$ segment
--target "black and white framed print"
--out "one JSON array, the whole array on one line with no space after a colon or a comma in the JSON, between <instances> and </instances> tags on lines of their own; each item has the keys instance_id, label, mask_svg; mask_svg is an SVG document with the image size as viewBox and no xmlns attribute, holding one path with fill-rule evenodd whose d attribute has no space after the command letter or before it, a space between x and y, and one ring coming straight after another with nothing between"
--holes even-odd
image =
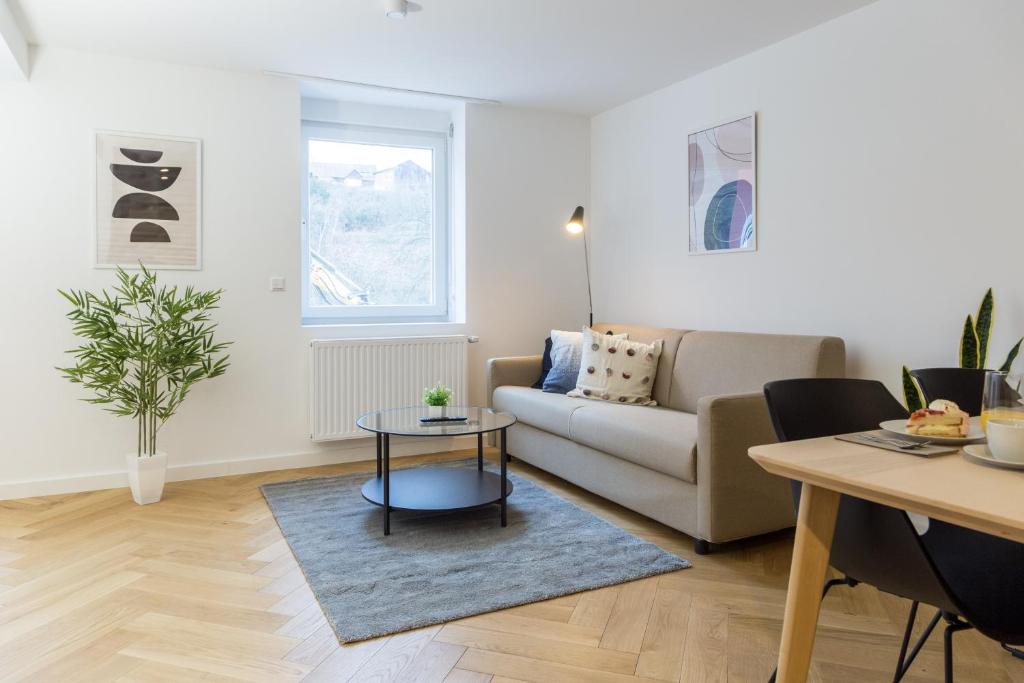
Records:
<instances>
[{"instance_id":1,"label":"black and white framed print","mask_svg":"<svg viewBox=\"0 0 1024 683\"><path fill-rule=\"evenodd\" d=\"M94 262L97 267L136 267L140 264L157 269L201 269L201 140L104 131L96 131L95 136L95 221Z\"/></svg>"}]
</instances>

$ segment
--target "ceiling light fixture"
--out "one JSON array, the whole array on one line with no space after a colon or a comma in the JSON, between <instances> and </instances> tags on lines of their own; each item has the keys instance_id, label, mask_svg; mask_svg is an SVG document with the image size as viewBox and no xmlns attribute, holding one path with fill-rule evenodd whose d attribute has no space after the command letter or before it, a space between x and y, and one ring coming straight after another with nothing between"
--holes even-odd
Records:
<instances>
[{"instance_id":1,"label":"ceiling light fixture","mask_svg":"<svg viewBox=\"0 0 1024 683\"><path fill-rule=\"evenodd\" d=\"M385 16L392 19L403 19L407 16L408 10L408 0L384 0Z\"/></svg>"}]
</instances>

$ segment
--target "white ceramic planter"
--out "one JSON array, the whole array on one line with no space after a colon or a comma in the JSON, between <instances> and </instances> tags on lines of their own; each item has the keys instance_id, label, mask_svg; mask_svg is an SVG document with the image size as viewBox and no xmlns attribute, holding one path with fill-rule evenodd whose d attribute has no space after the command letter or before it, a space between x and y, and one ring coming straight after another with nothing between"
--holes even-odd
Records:
<instances>
[{"instance_id":1,"label":"white ceramic planter","mask_svg":"<svg viewBox=\"0 0 1024 683\"><path fill-rule=\"evenodd\" d=\"M447 415L447 406L428 406L428 415L433 418L444 417Z\"/></svg>"},{"instance_id":2,"label":"white ceramic planter","mask_svg":"<svg viewBox=\"0 0 1024 683\"><path fill-rule=\"evenodd\" d=\"M158 451L155 455L138 457L136 453L126 454L126 461L130 487L134 501L141 506L157 502L161 499L166 476L167 454Z\"/></svg>"}]
</instances>

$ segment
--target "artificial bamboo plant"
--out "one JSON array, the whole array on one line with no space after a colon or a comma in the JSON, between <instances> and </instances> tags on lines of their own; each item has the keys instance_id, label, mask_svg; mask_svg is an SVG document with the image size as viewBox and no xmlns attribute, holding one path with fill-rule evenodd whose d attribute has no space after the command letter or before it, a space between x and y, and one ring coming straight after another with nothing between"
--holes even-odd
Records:
<instances>
[{"instance_id":1,"label":"artificial bamboo plant","mask_svg":"<svg viewBox=\"0 0 1024 683\"><path fill-rule=\"evenodd\" d=\"M223 290L198 291L190 286L181 291L177 287L158 286L156 274L140 265L140 272L130 274L119 267L116 272L118 283L111 292L59 291L73 307L67 316L72 322L74 333L85 340L82 345L68 351L75 359L74 366L57 368L65 378L92 391L94 396L82 400L102 405L113 414L134 418L138 424L137 453L140 458L157 453L157 435L162 426L178 409L196 382L222 375L228 367L228 356L223 354L229 342L215 342L216 323L211 322L210 314L217 306Z\"/></svg>"},{"instance_id":2,"label":"artificial bamboo plant","mask_svg":"<svg viewBox=\"0 0 1024 683\"><path fill-rule=\"evenodd\" d=\"M976 316L967 315L964 324L959 349L959 368L979 369L986 368L989 342L994 316L994 295L990 287L984 295ZM907 367L902 367L902 384L908 409L914 411L924 406L923 394ZM1020 338L1010 350L999 371L1009 372L1020 351L1024 338Z\"/></svg>"}]
</instances>

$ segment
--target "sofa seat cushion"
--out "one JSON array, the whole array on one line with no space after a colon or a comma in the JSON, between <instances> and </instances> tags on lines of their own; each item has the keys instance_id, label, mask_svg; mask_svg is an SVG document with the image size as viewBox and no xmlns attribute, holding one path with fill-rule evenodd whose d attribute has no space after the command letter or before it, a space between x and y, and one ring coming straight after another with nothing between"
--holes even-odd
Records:
<instances>
[{"instance_id":1,"label":"sofa seat cushion","mask_svg":"<svg viewBox=\"0 0 1024 683\"><path fill-rule=\"evenodd\" d=\"M534 427L565 438L569 438L569 420L573 412L582 406L594 403L586 399L572 398L563 394L549 393L529 387L511 386L500 386L494 390L492 401L495 409L512 413L521 421Z\"/></svg>"},{"instance_id":2,"label":"sofa seat cushion","mask_svg":"<svg viewBox=\"0 0 1024 683\"><path fill-rule=\"evenodd\" d=\"M569 434L573 441L607 453L636 464L690 483L696 484L696 447L698 435L697 415L665 408L607 404L587 401L585 405L571 413Z\"/></svg>"}]
</instances>

